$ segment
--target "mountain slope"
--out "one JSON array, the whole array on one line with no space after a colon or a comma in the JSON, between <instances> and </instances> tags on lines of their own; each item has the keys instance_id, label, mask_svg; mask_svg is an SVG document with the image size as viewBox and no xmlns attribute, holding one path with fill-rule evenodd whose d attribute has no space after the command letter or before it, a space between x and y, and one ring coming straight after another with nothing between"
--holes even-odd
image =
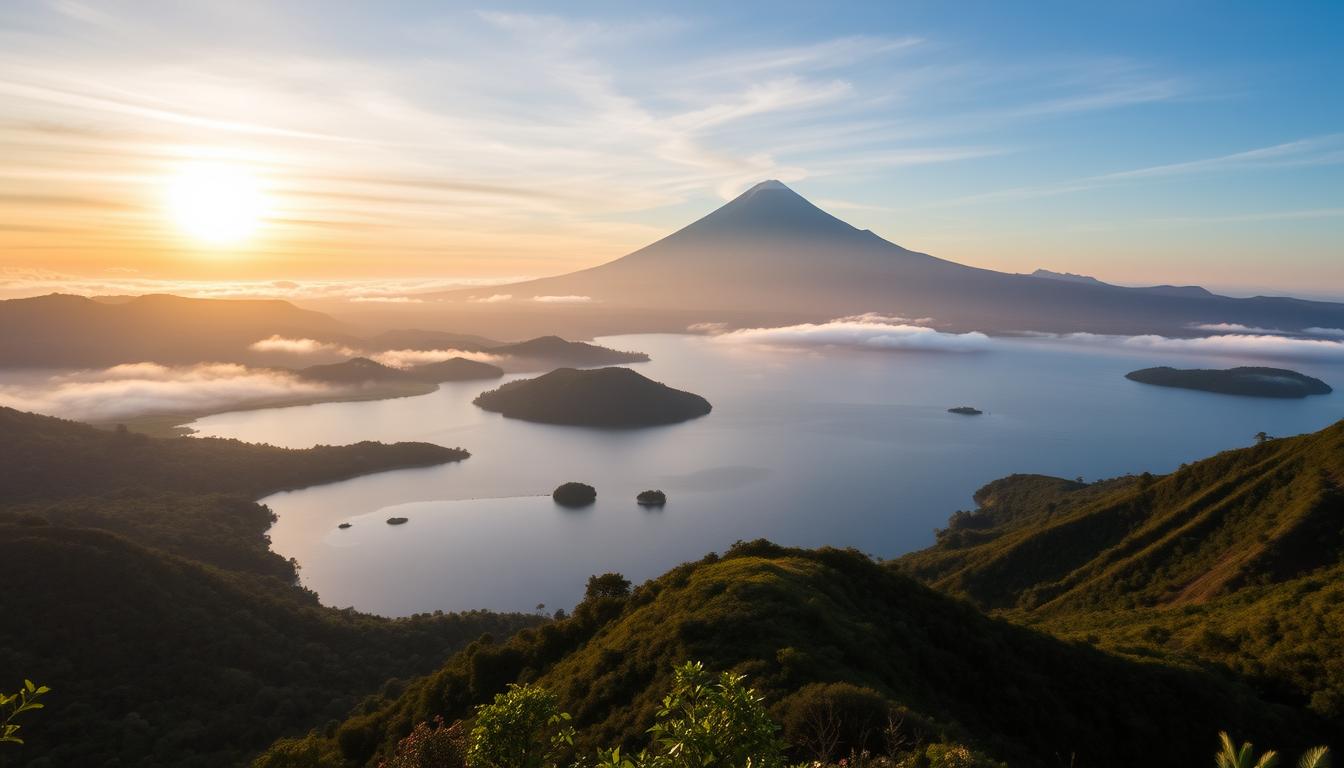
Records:
<instances>
[{"instance_id":1,"label":"mountain slope","mask_svg":"<svg viewBox=\"0 0 1344 768\"><path fill-rule=\"evenodd\" d=\"M1344 305L1283 298L1232 299L1182 287L1126 288L1102 283L1003 273L965 266L906 249L825 213L778 181L765 181L683 229L615 261L575 273L491 288L491 292L515 296L578 295L593 300L582 312L608 311L610 331L644 327L644 317L698 311L700 321L731 319L736 325L784 314L797 318L825 319L868 312L932 318L939 327L994 332L1027 331L1188 334L1191 323L1228 322L1298 331L1309 326L1344 327ZM506 303L485 312L508 313ZM466 298L480 291L452 294Z\"/></svg>"},{"instance_id":2,"label":"mountain slope","mask_svg":"<svg viewBox=\"0 0 1344 768\"><path fill-rule=\"evenodd\" d=\"M47 296L0 301L0 367L93 367L145 361L175 364L244 359L249 345L273 335L349 342L345 327L327 315L301 309L285 301L192 299L166 295L146 295L111 303L71 295L52 294Z\"/></svg>"},{"instance_id":3,"label":"mountain slope","mask_svg":"<svg viewBox=\"0 0 1344 768\"><path fill-rule=\"evenodd\" d=\"M1191 464L1168 476L1124 478L1090 486L1055 479L1025 476L995 481L976 495L980 510L956 515L933 548L903 557L896 567L933 585L1018 621L1138 654L1196 661L1235 668L1273 698L1310 708L1344 726L1344 597L1344 421L1315 434L1269 441Z\"/></svg>"},{"instance_id":4,"label":"mountain slope","mask_svg":"<svg viewBox=\"0 0 1344 768\"><path fill-rule=\"evenodd\" d=\"M785 549L757 541L676 569L638 588L629 598L590 597L569 619L527 631L505 644L475 644L429 677L411 683L400 696L373 698L332 734L278 745L257 766L372 764L416 723L440 714L451 722L516 679L536 682L556 692L579 729L581 748L618 743L631 747L644 743L674 662L699 658L710 668L742 672L778 714L789 711L801 689L813 682L846 682L863 686L901 711L928 738L948 737L967 741L1017 765L1054 765L1074 754L1079 765L1118 766L1140 761L1169 765L1202 761L1218 728L1259 734L1287 747L1312 729L1295 712L1258 701L1244 687L1198 672L1126 660L989 618L853 551Z\"/></svg>"},{"instance_id":5,"label":"mountain slope","mask_svg":"<svg viewBox=\"0 0 1344 768\"><path fill-rule=\"evenodd\" d=\"M322 607L314 594L296 585L296 565L271 551L266 533L274 514L252 500L266 493L383 470L434 465L466 458L467 452L423 443L387 445L375 443L294 450L215 439L156 439L0 408L0 623L0 686L31 677L52 687L43 716L25 727L28 744L6 753L23 765L55 768L75 765L232 766L284 733L304 730L347 712L357 696L395 677L423 673L482 632L510 633L537 621L535 617L478 613L389 619Z\"/></svg>"}]
</instances>

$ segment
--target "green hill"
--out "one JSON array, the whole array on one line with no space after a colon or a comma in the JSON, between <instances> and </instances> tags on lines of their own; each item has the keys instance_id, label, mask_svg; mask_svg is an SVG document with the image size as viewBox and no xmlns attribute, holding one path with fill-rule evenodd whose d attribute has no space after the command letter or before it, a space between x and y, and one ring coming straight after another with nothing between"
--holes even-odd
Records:
<instances>
[{"instance_id":1,"label":"green hill","mask_svg":"<svg viewBox=\"0 0 1344 768\"><path fill-rule=\"evenodd\" d=\"M1344 421L1314 434L1270 441L1193 463L1166 477L1140 476L1087 485L1037 476L1016 476L989 484L976 495L979 510L955 515L933 548L903 557L898 567L938 588L1008 617L1067 637L1087 639L1132 654L1229 667L1253 681L1268 697L1309 707L1344 730L1344 550L1344 425Z\"/></svg>"},{"instance_id":2,"label":"green hill","mask_svg":"<svg viewBox=\"0 0 1344 768\"><path fill-rule=\"evenodd\" d=\"M362 695L392 679L426 672L481 633L507 634L537 621L535 617L481 613L424 616L393 620L322 607L314 594L296 585L296 566L270 551L266 535L273 513L252 500L267 493L381 470L430 465L467 458L467 452L428 444L377 444L293 450L214 439L154 439L0 408L0 624L0 690L30 677L52 687L43 715L24 727L29 743L6 751L25 766L221 766L238 764L276 738L343 715Z\"/></svg>"},{"instance_id":3,"label":"green hill","mask_svg":"<svg viewBox=\"0 0 1344 768\"><path fill-rule=\"evenodd\" d=\"M785 724L818 683L850 683L898 713L911 738L964 741L1016 765L1055 765L1074 756L1078 765L1195 764L1206 761L1215 733L1223 727L1290 748L1312 732L1312 721L1288 708L1259 701L1246 686L1206 672L1126 659L993 618L852 551L785 549L757 541L679 568L638 588L628 597L590 597L567 619L525 631L506 643L475 643L435 673L410 684L399 695L371 697L336 729L276 745L256 766L373 766L416 724L442 715L448 722L465 717L512 681L535 682L557 693L579 730L579 751L602 745L641 746L668 687L674 662L701 659L711 669L743 672Z\"/></svg>"}]
</instances>

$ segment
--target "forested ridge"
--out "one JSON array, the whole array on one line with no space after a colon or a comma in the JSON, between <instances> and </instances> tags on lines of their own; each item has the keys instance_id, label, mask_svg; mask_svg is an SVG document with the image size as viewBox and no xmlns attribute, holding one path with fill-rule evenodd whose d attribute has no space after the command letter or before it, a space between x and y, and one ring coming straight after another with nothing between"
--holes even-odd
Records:
<instances>
[{"instance_id":1,"label":"forested ridge","mask_svg":"<svg viewBox=\"0 0 1344 768\"><path fill-rule=\"evenodd\" d=\"M455 650L486 632L504 636L536 622L536 617L481 612L388 619L323 607L314 594L296 585L295 565L270 552L266 535L273 513L253 500L271 491L336 480L368 472L462 460L467 452L426 444L377 444L294 450L211 439L159 439L0 408L0 587L0 680L36 679L51 687L44 711L24 728L27 744L6 750L6 758L30 766L222 766L238 764L279 736L341 717L365 693L437 666Z\"/></svg>"},{"instance_id":2,"label":"forested ridge","mask_svg":"<svg viewBox=\"0 0 1344 768\"><path fill-rule=\"evenodd\" d=\"M1039 476L1016 476L990 483L976 495L979 510L955 514L935 546L900 559L895 567L1008 619L1133 656L1225 669L1251 682L1267 698L1305 709L1326 720L1336 734L1344 734L1344 465L1344 421L1316 433L1268 441L1187 465L1167 476L1139 475L1090 485Z\"/></svg>"}]
</instances>

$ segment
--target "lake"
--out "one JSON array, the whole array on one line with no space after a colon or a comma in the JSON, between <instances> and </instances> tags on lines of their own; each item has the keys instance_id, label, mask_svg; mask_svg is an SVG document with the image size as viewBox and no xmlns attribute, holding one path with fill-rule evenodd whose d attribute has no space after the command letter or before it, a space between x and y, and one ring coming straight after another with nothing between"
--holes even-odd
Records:
<instances>
[{"instance_id":1,"label":"lake","mask_svg":"<svg viewBox=\"0 0 1344 768\"><path fill-rule=\"evenodd\" d=\"M1344 364L1270 363L1323 378L1338 389L1332 395L1285 401L1228 396L1142 385L1122 378L1129 370L1156 365L1223 367L1256 362L1079 346L1057 341L995 340L989 351L971 353L772 349L697 336L643 335L599 339L606 346L648 352L653 361L632 367L649 377L705 396L715 408L704 418L674 426L618 431L530 424L479 410L470 401L494 382L453 383L420 397L225 413L194 422L199 433L295 447L373 440L415 440L467 448L472 458L442 467L389 472L266 497L280 518L271 531L273 550L300 563L302 581L327 604L394 616L437 610L572 608L591 574L618 570L637 583L740 540L767 538L784 545L852 547L889 558L928 545L952 511L972 508L971 494L986 482L1011 473L1039 473L1093 479L1146 471L1161 473L1225 449L1247 446L1258 431L1284 436L1317 430L1344 416ZM574 479L597 487L597 504L579 511L558 507L548 496L555 486ZM666 490L667 507L645 510L633 501L639 490ZM959 416L945 410L959 404L979 407L985 416ZM405 526L386 525L392 515L410 518Z\"/></svg>"}]
</instances>

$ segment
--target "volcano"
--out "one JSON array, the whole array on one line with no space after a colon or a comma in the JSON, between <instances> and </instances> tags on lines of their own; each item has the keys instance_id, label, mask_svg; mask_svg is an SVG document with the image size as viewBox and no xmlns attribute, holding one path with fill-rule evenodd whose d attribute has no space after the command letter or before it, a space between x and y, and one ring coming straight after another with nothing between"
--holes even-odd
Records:
<instances>
[{"instance_id":1,"label":"volcano","mask_svg":"<svg viewBox=\"0 0 1344 768\"><path fill-rule=\"evenodd\" d=\"M607 331L646 329L640 315L695 314L707 321L729 317L735 326L765 317L820 320L865 313L928 318L939 328L993 332L1063 332L1192 334L1194 324L1233 323L1295 332L1310 327L1344 327L1344 304L1279 297L1229 298L1192 286L1123 287L1080 276L1038 270L1035 274L1013 274L971 267L910 250L828 214L776 179L758 184L706 216L660 240L615 261L578 272L491 288L488 293L508 294L516 298L565 297L591 315L600 311L611 318Z\"/></svg>"}]
</instances>

